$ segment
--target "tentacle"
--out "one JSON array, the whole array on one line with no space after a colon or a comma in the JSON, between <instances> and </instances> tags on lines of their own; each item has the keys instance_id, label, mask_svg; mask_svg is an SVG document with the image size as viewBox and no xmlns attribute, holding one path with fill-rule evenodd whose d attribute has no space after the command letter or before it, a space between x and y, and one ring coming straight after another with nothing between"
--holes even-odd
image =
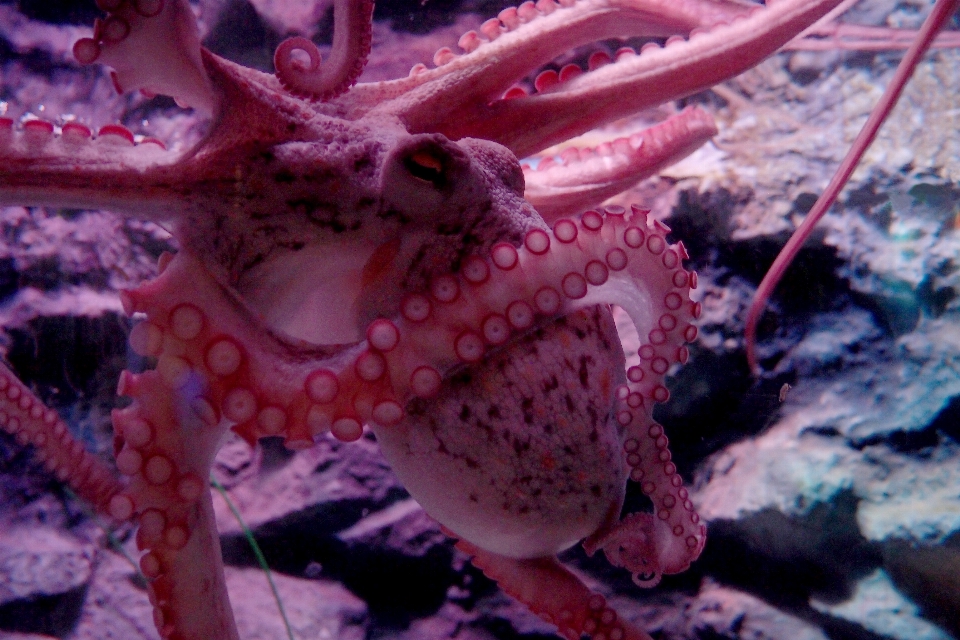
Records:
<instances>
[{"instance_id":1,"label":"tentacle","mask_svg":"<svg viewBox=\"0 0 960 640\"><path fill-rule=\"evenodd\" d=\"M309 40L302 37L291 38L281 43L275 53L274 62L277 77L286 88L297 95L325 101L342 94L354 84L362 71L370 51L372 38L372 17L374 4L372 0L336 0L334 7L334 37L331 59L322 65L318 48ZM306 53L309 58L309 65L305 66L294 58L294 51Z\"/></svg>"},{"instance_id":2,"label":"tentacle","mask_svg":"<svg viewBox=\"0 0 960 640\"><path fill-rule=\"evenodd\" d=\"M103 462L84 448L83 443L73 437L68 428L56 412L48 408L4 365L0 362L0 428L14 436L21 445L32 444L35 448L35 456L52 473L61 480L67 482L76 493L91 504L101 513L106 513L108 504L121 488L119 481Z\"/></svg>"},{"instance_id":3,"label":"tentacle","mask_svg":"<svg viewBox=\"0 0 960 640\"><path fill-rule=\"evenodd\" d=\"M386 357L394 388L401 396L406 389L423 396L407 373L425 367L447 368L480 360L487 350L505 343L514 334L531 328L542 319L566 314L573 310L603 303L618 304L627 311L646 343L639 354L661 376L671 363L686 361L686 349L679 345L696 337L696 328L691 323L699 313L699 305L689 301L689 290L696 285L695 273L686 272L680 264L687 256L682 244L671 248L665 239L667 227L647 219L646 211L636 208L628 213L620 207L607 207L604 215L595 210L584 213L579 220L560 219L550 231L538 229L529 231L520 249L504 242L494 246L487 260L476 257L466 260L459 276L445 275L434 279L429 292L410 294L402 304L398 343ZM641 394L661 403L667 391L651 377L635 381Z\"/></svg>"},{"instance_id":4,"label":"tentacle","mask_svg":"<svg viewBox=\"0 0 960 640\"><path fill-rule=\"evenodd\" d=\"M765 305L780 279L812 232L817 223L834 203L897 101L914 71L936 36L960 5L960 0L937 0L880 99L872 111L834 175L801 224L795 231L772 264L758 287L747 313L744 336L748 365L755 375L759 373L759 365L756 354L756 330Z\"/></svg>"},{"instance_id":5,"label":"tentacle","mask_svg":"<svg viewBox=\"0 0 960 640\"><path fill-rule=\"evenodd\" d=\"M697 107L688 107L678 114L657 125L627 137L616 139L595 148L567 148L560 155L560 164L549 158L542 159L536 170L525 169L526 188L524 196L549 223L564 215L571 215L621 192L643 179L678 161L698 148L718 132L711 115Z\"/></svg>"},{"instance_id":6,"label":"tentacle","mask_svg":"<svg viewBox=\"0 0 960 640\"><path fill-rule=\"evenodd\" d=\"M836 22L811 28L801 37L795 38L783 48L791 50L835 51L840 50L869 51L883 51L908 49L916 37L918 31L910 29L897 29L889 27L841 23ZM960 48L960 31L953 30L939 33L930 45L930 48Z\"/></svg>"},{"instance_id":7,"label":"tentacle","mask_svg":"<svg viewBox=\"0 0 960 640\"><path fill-rule=\"evenodd\" d=\"M492 63L484 64L485 56L514 60L519 69L508 77L511 83L531 69L545 63L541 50L554 55L554 43L565 50L588 39L644 34L641 24L651 18L640 2L601 2L579 0L561 8L550 0L543 5L552 7L550 15L540 17L511 31L490 30L499 34L495 41L465 56L447 61L443 92L427 84L384 108L398 111L413 131L435 130L453 139L476 137L499 141L521 158L643 108L688 95L743 72L777 50L841 0L785 0L764 8L727 7L725 18L714 14L688 22L667 20L667 33L690 34L690 39L669 39L664 49L653 45L636 56L625 56L615 62L552 85L537 94L509 99L498 99L504 84L492 81ZM568 36L554 33L554 28L573 22L577 23L578 42L567 42ZM468 82L481 85L483 94L463 87L463 91L448 90L455 84ZM670 11L657 3L657 11ZM705 9L719 5L704 2ZM592 105L586 113L581 105Z\"/></svg>"},{"instance_id":8,"label":"tentacle","mask_svg":"<svg viewBox=\"0 0 960 640\"><path fill-rule=\"evenodd\" d=\"M211 498L206 482L217 447L228 426L202 398L202 389L206 386L203 377L172 371L161 346L161 370L135 375L124 371L117 393L134 398L131 406L113 412L117 469L131 478L128 487L111 499L108 512L117 519L136 518L139 524L136 544L144 552L139 565L147 579L156 627L162 637L187 640L210 638L229 640L238 638L227 593ZM175 344L177 333L190 324L189 314L180 313L169 341Z\"/></svg>"},{"instance_id":9,"label":"tentacle","mask_svg":"<svg viewBox=\"0 0 960 640\"><path fill-rule=\"evenodd\" d=\"M300 448L312 445L314 435L330 430L342 440L354 440L360 436L362 423L377 417L379 422L390 423L400 407L384 378L382 351L388 348L390 336L382 337L379 323L367 330L374 347L363 344L328 350L303 344L291 345L274 336L263 322L228 294L206 270L201 261L184 250L175 257L165 259L164 270L157 279L121 296L128 313L145 312L148 320L136 326L131 335L131 344L137 352L159 358L156 370L175 385L179 379L184 385L196 378L206 381L194 401L200 412L223 418L250 442L265 436L285 435L287 447Z\"/></svg>"},{"instance_id":10,"label":"tentacle","mask_svg":"<svg viewBox=\"0 0 960 640\"><path fill-rule=\"evenodd\" d=\"M640 352L658 376L673 362L684 362L687 350L676 345L697 335L692 322L700 307L689 301L688 292L695 284L695 274L684 271L679 262L686 256L682 246L668 247L664 226L648 222L645 212L608 208L606 217L595 211L586 212L579 221L560 220L552 231L532 230L520 250L504 242L494 247L490 259L468 259L459 275L442 275L433 280L428 291L405 296L397 319L378 318L366 328L366 340L353 346L328 349L286 345L207 274L200 261L185 251L172 260L158 279L122 296L128 312L146 312L149 321L136 327L132 342L141 353L158 356L159 345L167 345L157 369L175 372L196 371L211 381L204 402L236 423L236 430L250 439L271 435L285 435L289 446L308 446L316 434L328 429L345 441L359 437L364 421L389 426L403 419L403 407L412 396L430 397L438 391L444 375L452 368L480 360L488 349L495 348L539 321L603 302L613 302L625 308L650 344ZM166 336L174 330L180 314L196 315L197 332L180 335L173 350ZM667 390L650 374L637 388L653 401L661 401Z\"/></svg>"},{"instance_id":11,"label":"tentacle","mask_svg":"<svg viewBox=\"0 0 960 640\"><path fill-rule=\"evenodd\" d=\"M504 591L527 606L531 611L547 622L557 626L560 634L571 640L579 640L585 632L594 640L652 640L650 636L630 623L619 618L617 612L608 606L603 596L593 592L577 577L552 557L523 560L508 558L485 551L465 541L457 541L457 548L470 555L473 564L482 570L486 576L496 581Z\"/></svg>"},{"instance_id":12,"label":"tentacle","mask_svg":"<svg viewBox=\"0 0 960 640\"><path fill-rule=\"evenodd\" d=\"M114 68L113 78L118 92L139 89L148 93L168 95L176 99L181 105L194 107L210 113L215 109L216 97L201 61L199 34L195 18L187 0L99 0L98 6L109 13L105 19L95 21L93 38L83 38L74 45L74 55L81 64L88 64L98 61Z\"/></svg>"},{"instance_id":13,"label":"tentacle","mask_svg":"<svg viewBox=\"0 0 960 640\"><path fill-rule=\"evenodd\" d=\"M459 46L465 53L458 55L448 48L439 49L433 58L437 68L429 70L422 65L414 67L407 79L358 88L371 94L371 102L388 99L405 92L404 96L389 108L400 113L415 131L426 131L437 123L451 125L462 116L469 116L474 108L500 98L511 86L531 72L579 46L609 38L639 36L662 37L689 33L693 29L729 21L746 12L749 7L735 1L685 0L674 2L659 0L538 0L505 9L482 25L479 31L471 31L460 37ZM478 130L473 133L466 132L452 139L464 136L483 137Z\"/></svg>"},{"instance_id":14,"label":"tentacle","mask_svg":"<svg viewBox=\"0 0 960 640\"><path fill-rule=\"evenodd\" d=\"M153 137L136 136L127 128L118 124L105 125L95 133L86 125L72 121L57 125L52 122L35 118L24 119L18 127L11 118L0 118L0 196L0 203L9 203L86 208L119 207L144 215L150 212L150 207L144 205L142 199L147 183L144 173L146 169L172 163L177 155L166 151L164 143Z\"/></svg>"},{"instance_id":15,"label":"tentacle","mask_svg":"<svg viewBox=\"0 0 960 640\"><path fill-rule=\"evenodd\" d=\"M626 387L617 413L618 419L625 429L624 449L630 469L630 479L640 484L642 490L654 504L654 513L631 513L608 529L599 531L583 542L589 556L602 548L612 565L628 569L638 587L654 587L663 575L683 572L698 558L706 542L706 529L694 507L672 461L663 427L655 422L647 411L651 403L635 392Z\"/></svg>"}]
</instances>

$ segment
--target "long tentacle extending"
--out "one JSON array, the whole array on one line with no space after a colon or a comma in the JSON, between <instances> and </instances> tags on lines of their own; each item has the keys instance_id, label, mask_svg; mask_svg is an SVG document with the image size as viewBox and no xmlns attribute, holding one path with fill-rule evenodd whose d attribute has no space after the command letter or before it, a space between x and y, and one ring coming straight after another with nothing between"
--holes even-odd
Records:
<instances>
[{"instance_id":1,"label":"long tentacle extending","mask_svg":"<svg viewBox=\"0 0 960 640\"><path fill-rule=\"evenodd\" d=\"M185 0L101 0L98 5L109 13L105 19L96 21L93 37L80 39L74 46L74 56L82 64L101 62L114 68L113 79L118 92L139 89L149 93L169 95L185 106L190 106L212 113L216 104L216 96L201 62L199 32L189 2Z\"/></svg>"},{"instance_id":2,"label":"long tentacle extending","mask_svg":"<svg viewBox=\"0 0 960 640\"><path fill-rule=\"evenodd\" d=\"M496 581L504 591L529 607L531 611L550 624L556 625L561 635L571 640L579 640L585 632L593 639L618 640L652 640L648 634L620 618L616 612L608 606L603 596L592 592L574 575L553 557L522 560L508 558L485 551L461 539L457 544L457 548L471 556L472 562L490 578Z\"/></svg>"},{"instance_id":3,"label":"long tentacle extending","mask_svg":"<svg viewBox=\"0 0 960 640\"><path fill-rule=\"evenodd\" d=\"M337 0L334 4L334 37L331 59L322 65L318 49L311 41L303 37L290 38L279 45L275 53L274 62L277 76L285 87L295 94L319 100L328 100L343 93L356 82L362 71L371 48L372 32L372 17L374 5L373 0ZM305 53L309 59L309 64L305 66L294 57L297 50Z\"/></svg>"},{"instance_id":4,"label":"long tentacle extending","mask_svg":"<svg viewBox=\"0 0 960 640\"><path fill-rule=\"evenodd\" d=\"M57 126L52 122L39 119L26 119L17 128L12 118L0 118L0 160L5 168L0 175L0 203L10 203L97 208L107 205L146 216L157 211L142 198L150 189L147 168L172 164L176 155L166 151L163 143L155 138L136 137L130 130L119 124L104 125L95 133L88 127L74 121Z\"/></svg>"},{"instance_id":5,"label":"long tentacle extending","mask_svg":"<svg viewBox=\"0 0 960 640\"><path fill-rule=\"evenodd\" d=\"M525 169L526 186L524 196L549 223L564 215L570 215L622 192L637 182L680 160L698 148L718 132L712 118L707 112L695 107L688 107L678 114L659 124L627 137L618 138L593 148L581 148L569 147L560 154L558 163L549 157L542 160L535 170Z\"/></svg>"},{"instance_id":6,"label":"long tentacle extending","mask_svg":"<svg viewBox=\"0 0 960 640\"><path fill-rule=\"evenodd\" d=\"M761 282L748 311L745 330L745 340L748 363L753 373L759 373L759 367L756 354L756 329L767 301L786 270L812 232L815 226L836 200L839 194L895 105L916 67L938 33L960 5L960 0L938 0L919 31L915 40L898 66L894 76L878 103L874 108L837 171L804 220L781 251Z\"/></svg>"},{"instance_id":7,"label":"long tentacle extending","mask_svg":"<svg viewBox=\"0 0 960 640\"><path fill-rule=\"evenodd\" d=\"M730 21L748 11L748 7L738 2L686 0L666 3L662 0L539 0L504 9L498 16L485 22L478 31L469 31L460 38L459 47L465 53L458 55L448 48L439 49L433 58L437 68L428 70L424 65L414 66L408 78L375 86L361 87L377 102L405 94L399 104L388 108L401 111L414 130L424 129L428 123L449 122L468 114L471 105L485 105L500 98L511 86L532 71L577 47L607 38L638 36L663 37L690 33L694 29Z\"/></svg>"},{"instance_id":8,"label":"long tentacle extending","mask_svg":"<svg viewBox=\"0 0 960 640\"><path fill-rule=\"evenodd\" d=\"M795 39L783 48L790 50L826 51L848 50L855 51L884 51L908 49L917 37L917 31L910 29L898 29L887 27L841 23L835 22L810 29L804 37ZM954 49L960 47L960 32L951 31L938 33L929 47L934 49L943 48Z\"/></svg>"}]
</instances>

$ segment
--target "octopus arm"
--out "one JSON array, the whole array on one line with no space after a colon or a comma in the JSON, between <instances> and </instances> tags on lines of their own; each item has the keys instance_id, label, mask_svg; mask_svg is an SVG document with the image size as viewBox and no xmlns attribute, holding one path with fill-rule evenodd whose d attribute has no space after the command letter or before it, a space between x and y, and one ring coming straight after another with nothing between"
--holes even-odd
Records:
<instances>
[{"instance_id":1,"label":"octopus arm","mask_svg":"<svg viewBox=\"0 0 960 640\"><path fill-rule=\"evenodd\" d=\"M99 458L86 450L82 442L73 437L68 427L55 411L46 407L16 376L6 365L0 363L0 428L14 436L21 445L33 444L36 449L38 458L48 470L62 480L69 481L71 488L80 496L102 510L121 488L113 473Z\"/></svg>"},{"instance_id":2,"label":"octopus arm","mask_svg":"<svg viewBox=\"0 0 960 640\"><path fill-rule=\"evenodd\" d=\"M175 160L175 154L166 151L162 143L152 138L135 138L131 132L120 125L106 125L95 134L86 126L76 123L68 123L59 128L44 120L28 120L15 130L11 119L0 118L0 203L24 205L99 209L106 208L160 221L176 208L173 191L163 186L170 183L165 168Z\"/></svg>"},{"instance_id":3,"label":"octopus arm","mask_svg":"<svg viewBox=\"0 0 960 640\"><path fill-rule=\"evenodd\" d=\"M585 632L592 637L619 638L623 640L652 640L650 636L627 621L620 619L614 610L608 606L603 596L592 591L579 579L552 557L518 560L491 553L460 539L456 545L458 549L471 556L471 560L488 577L496 581L506 593L523 603L534 613L557 627L560 634L572 640L579 640Z\"/></svg>"},{"instance_id":4,"label":"octopus arm","mask_svg":"<svg viewBox=\"0 0 960 640\"><path fill-rule=\"evenodd\" d=\"M689 39L669 39L663 48L652 46L636 55L621 56L617 61L544 88L536 93L510 99L474 100L467 104L447 105L445 112L455 117L438 117L439 107L427 101L410 109L405 116L416 127L421 120L440 123L435 128L452 139L470 136L493 140L509 148L519 157L525 157L604 124L646 108L700 91L751 68L788 42L805 28L838 4L840 0L785 0L768 7L752 9L729 23L721 23L702 31L692 32ZM591 109L584 111L583 104L591 104Z\"/></svg>"},{"instance_id":5,"label":"octopus arm","mask_svg":"<svg viewBox=\"0 0 960 640\"><path fill-rule=\"evenodd\" d=\"M536 169L525 167L525 197L550 224L563 216L572 214L624 191L639 181L656 174L662 169L681 160L713 137L718 132L712 116L700 108L689 107L665 121L628 137L621 137L592 148L567 147L559 153L559 162L549 156L541 160Z\"/></svg>"},{"instance_id":6,"label":"octopus arm","mask_svg":"<svg viewBox=\"0 0 960 640\"><path fill-rule=\"evenodd\" d=\"M830 51L843 50L866 51L886 51L908 48L916 38L917 32L912 29L899 29L890 27L832 22L821 20L785 46L785 49L796 50ZM942 31L933 41L930 48L960 48L960 31Z\"/></svg>"},{"instance_id":7,"label":"octopus arm","mask_svg":"<svg viewBox=\"0 0 960 640\"><path fill-rule=\"evenodd\" d=\"M413 131L433 130L436 125L453 127L466 111L498 99L513 85L531 72L578 47L609 38L639 36L664 37L689 33L693 29L731 20L746 13L748 8L736 2L703 0L668 2L661 0L619 0L612 2L596 0L564 0L558 4L551 2L527 3L501 11L498 17L485 22L478 31L467 32L458 40L463 55L454 54L449 48L442 48L433 56L438 68L428 70L421 66L415 67L407 79L360 86L356 99L371 103L389 102L377 108L399 113ZM455 137L482 137L465 130Z\"/></svg>"},{"instance_id":8,"label":"octopus arm","mask_svg":"<svg viewBox=\"0 0 960 640\"><path fill-rule=\"evenodd\" d=\"M113 79L118 92L136 90L171 96L183 106L190 106L208 113L214 112L217 104L216 94L202 64L199 32L192 8L187 0L121 0L112 3L107 18L96 20L93 37L80 39L74 46L74 55L81 64L101 62L114 68Z\"/></svg>"},{"instance_id":9,"label":"octopus arm","mask_svg":"<svg viewBox=\"0 0 960 640\"><path fill-rule=\"evenodd\" d=\"M168 382L154 370L137 376L125 372L118 393L137 397L132 406L114 412L116 467L128 479L124 483L95 455L87 451L53 410L46 408L6 366L0 364L0 428L15 436L20 443L34 445L37 459L105 515L119 522L135 517L140 526L137 536L138 548L147 552L140 560L140 568L151 581L148 587L155 608L154 619L163 637L234 639L238 638L230 611L210 496L205 479L220 438L227 427L208 423L190 405L193 393L170 394Z\"/></svg>"},{"instance_id":10,"label":"octopus arm","mask_svg":"<svg viewBox=\"0 0 960 640\"><path fill-rule=\"evenodd\" d=\"M134 398L131 406L113 411L117 468L128 480L122 491L111 497L106 512L118 522L132 518L138 523L137 547L144 552L139 561L140 569L149 580L150 599L154 605L154 621L161 636L167 638L209 638L235 640L239 638L234 622L225 583L221 552L211 497L206 480L217 448L229 425L216 419L212 412L204 410L197 398L204 384L196 375L172 378L168 369L137 374L123 372L117 394Z\"/></svg>"},{"instance_id":11,"label":"octopus arm","mask_svg":"<svg viewBox=\"0 0 960 640\"><path fill-rule=\"evenodd\" d=\"M312 442L313 435L329 430L345 441L359 437L363 422L387 426L403 420L406 403L413 397L431 397L438 392L443 377L455 367L480 361L487 352L549 318L615 298L628 312L650 345L641 354L646 375L638 369L635 391L659 403L667 392L660 381L670 363L686 360L686 349L677 346L696 337L693 321L700 308L688 299L696 277L682 269L683 247L669 247L662 226L647 221L645 212L609 209L606 216L591 210L577 220L559 220L552 231L531 230L519 250L506 242L494 246L489 258L470 257L458 274L439 275L431 281L428 291L408 294L401 303L398 317L375 319L366 326L363 340L351 345L318 347L282 340L213 277L198 258L183 250L171 260L157 279L123 295L126 310L149 316L131 335L131 344L141 353L159 358L157 368L174 389L188 383L193 371L210 382L198 406L228 418L236 430L249 439L282 434L291 448Z\"/></svg>"},{"instance_id":12,"label":"octopus arm","mask_svg":"<svg viewBox=\"0 0 960 640\"><path fill-rule=\"evenodd\" d=\"M372 38L371 22L374 4L372 0L335 0L334 5L334 36L331 59L322 65L318 48L309 40L303 37L290 38L279 45L274 56L277 77L286 88L295 94L319 100L326 100L344 93L360 76L370 51ZM309 62L305 66L294 57L297 50L307 55Z\"/></svg>"}]
</instances>

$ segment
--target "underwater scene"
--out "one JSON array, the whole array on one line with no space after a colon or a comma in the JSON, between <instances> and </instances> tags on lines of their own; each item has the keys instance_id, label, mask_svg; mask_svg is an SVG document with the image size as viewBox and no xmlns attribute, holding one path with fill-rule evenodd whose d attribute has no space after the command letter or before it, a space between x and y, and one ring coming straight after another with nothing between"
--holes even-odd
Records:
<instances>
[{"instance_id":1,"label":"underwater scene","mask_svg":"<svg viewBox=\"0 0 960 640\"><path fill-rule=\"evenodd\" d=\"M830 181L934 4L933 0L783 0L755 6L745 0L378 0L0 0L0 640L279 640L549 640L947 640L960 638L960 12L946 0L951 16L845 188L791 263L758 320L755 372L748 365L745 332L751 300L769 267Z\"/></svg>"}]
</instances>

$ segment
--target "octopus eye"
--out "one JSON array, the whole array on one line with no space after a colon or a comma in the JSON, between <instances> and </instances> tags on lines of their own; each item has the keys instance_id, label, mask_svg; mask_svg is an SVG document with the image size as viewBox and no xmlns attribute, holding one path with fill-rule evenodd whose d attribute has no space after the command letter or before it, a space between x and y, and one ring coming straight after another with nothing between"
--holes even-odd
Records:
<instances>
[{"instance_id":1,"label":"octopus eye","mask_svg":"<svg viewBox=\"0 0 960 640\"><path fill-rule=\"evenodd\" d=\"M405 158L404 165L411 175L417 178L431 183L438 187L445 183L443 161L436 154L426 150L418 150Z\"/></svg>"},{"instance_id":2,"label":"octopus eye","mask_svg":"<svg viewBox=\"0 0 960 640\"><path fill-rule=\"evenodd\" d=\"M476 168L465 150L440 134L420 134L400 139L384 160L381 187L385 210L402 214L401 219L434 220L437 215L457 215L458 206L451 205L452 200L469 197L466 192L470 190L475 181Z\"/></svg>"}]
</instances>

